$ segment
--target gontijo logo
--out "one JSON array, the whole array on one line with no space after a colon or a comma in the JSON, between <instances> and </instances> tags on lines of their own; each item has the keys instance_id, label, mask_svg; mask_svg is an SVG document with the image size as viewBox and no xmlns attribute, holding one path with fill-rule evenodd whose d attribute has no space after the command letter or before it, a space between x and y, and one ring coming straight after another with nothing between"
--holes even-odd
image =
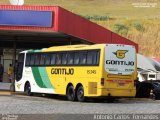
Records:
<instances>
[{"instance_id":1,"label":"gontijo logo","mask_svg":"<svg viewBox=\"0 0 160 120\"><path fill-rule=\"evenodd\" d=\"M115 54L117 58L121 59L125 58L125 53L129 52L126 50L118 50L115 52L112 53Z\"/></svg>"}]
</instances>

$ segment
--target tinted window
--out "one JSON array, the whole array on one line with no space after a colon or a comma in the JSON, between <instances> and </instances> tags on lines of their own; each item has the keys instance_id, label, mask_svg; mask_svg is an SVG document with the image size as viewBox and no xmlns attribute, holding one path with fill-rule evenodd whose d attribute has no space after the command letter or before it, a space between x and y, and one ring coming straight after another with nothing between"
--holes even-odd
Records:
<instances>
[{"instance_id":1,"label":"tinted window","mask_svg":"<svg viewBox=\"0 0 160 120\"><path fill-rule=\"evenodd\" d=\"M45 54L41 54L40 59L40 65L44 65L45 61Z\"/></svg>"},{"instance_id":2,"label":"tinted window","mask_svg":"<svg viewBox=\"0 0 160 120\"><path fill-rule=\"evenodd\" d=\"M26 66L30 65L30 55L28 54L26 54Z\"/></svg>"},{"instance_id":3,"label":"tinted window","mask_svg":"<svg viewBox=\"0 0 160 120\"><path fill-rule=\"evenodd\" d=\"M50 61L51 59L50 54L47 53L45 56L45 65L50 65Z\"/></svg>"},{"instance_id":4,"label":"tinted window","mask_svg":"<svg viewBox=\"0 0 160 120\"><path fill-rule=\"evenodd\" d=\"M72 64L77 65L98 65L99 61L99 57L100 51L98 50L90 50L86 51L75 51L65 52L49 53L28 53L26 57L26 67L27 65L30 66L38 65L42 66L57 65L74 65ZM22 56L19 60L19 61L23 61L24 57Z\"/></svg>"},{"instance_id":5,"label":"tinted window","mask_svg":"<svg viewBox=\"0 0 160 120\"><path fill-rule=\"evenodd\" d=\"M75 52L74 59L74 64L77 65L79 64L80 57L79 56L79 52Z\"/></svg>"},{"instance_id":6,"label":"tinted window","mask_svg":"<svg viewBox=\"0 0 160 120\"><path fill-rule=\"evenodd\" d=\"M97 51L88 51L87 56L87 64L94 65L98 64L99 60L99 52Z\"/></svg>"},{"instance_id":7,"label":"tinted window","mask_svg":"<svg viewBox=\"0 0 160 120\"><path fill-rule=\"evenodd\" d=\"M79 64L83 65L87 63L86 62L87 52L85 51L81 51L83 52L80 52L79 56L80 54L80 60Z\"/></svg>"},{"instance_id":8,"label":"tinted window","mask_svg":"<svg viewBox=\"0 0 160 120\"><path fill-rule=\"evenodd\" d=\"M35 57L35 65L39 65L40 64L41 54L36 54Z\"/></svg>"},{"instance_id":9,"label":"tinted window","mask_svg":"<svg viewBox=\"0 0 160 120\"><path fill-rule=\"evenodd\" d=\"M56 60L56 54L52 53L51 56L51 65L54 65Z\"/></svg>"},{"instance_id":10,"label":"tinted window","mask_svg":"<svg viewBox=\"0 0 160 120\"><path fill-rule=\"evenodd\" d=\"M96 54L97 57L96 64L99 64L100 56L100 51L97 51L97 56Z\"/></svg>"},{"instance_id":11,"label":"tinted window","mask_svg":"<svg viewBox=\"0 0 160 120\"><path fill-rule=\"evenodd\" d=\"M33 54L31 54L30 61L30 65L34 65L35 59L35 55Z\"/></svg>"},{"instance_id":12,"label":"tinted window","mask_svg":"<svg viewBox=\"0 0 160 120\"><path fill-rule=\"evenodd\" d=\"M61 63L61 53L57 53L56 56L56 65L60 65Z\"/></svg>"},{"instance_id":13,"label":"tinted window","mask_svg":"<svg viewBox=\"0 0 160 120\"><path fill-rule=\"evenodd\" d=\"M73 63L74 57L74 53L73 52L69 52L68 55L67 59L67 63L68 65L72 65Z\"/></svg>"},{"instance_id":14,"label":"tinted window","mask_svg":"<svg viewBox=\"0 0 160 120\"><path fill-rule=\"evenodd\" d=\"M62 56L62 65L66 65L67 61L67 53L63 53Z\"/></svg>"},{"instance_id":15,"label":"tinted window","mask_svg":"<svg viewBox=\"0 0 160 120\"><path fill-rule=\"evenodd\" d=\"M155 78L155 75L151 75L150 73L149 77L151 78Z\"/></svg>"}]
</instances>

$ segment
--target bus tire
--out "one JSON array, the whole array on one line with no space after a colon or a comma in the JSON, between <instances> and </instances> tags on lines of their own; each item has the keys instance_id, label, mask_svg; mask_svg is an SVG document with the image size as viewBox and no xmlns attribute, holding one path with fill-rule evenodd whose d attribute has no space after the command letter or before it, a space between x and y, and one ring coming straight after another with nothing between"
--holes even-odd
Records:
<instances>
[{"instance_id":1,"label":"bus tire","mask_svg":"<svg viewBox=\"0 0 160 120\"><path fill-rule=\"evenodd\" d=\"M69 87L68 85L67 92L67 97L69 101L75 101L76 96L75 95L74 87L71 85Z\"/></svg>"},{"instance_id":2,"label":"bus tire","mask_svg":"<svg viewBox=\"0 0 160 120\"><path fill-rule=\"evenodd\" d=\"M84 102L85 100L84 94L84 90L83 86L79 86L76 92L78 102L79 101L80 102Z\"/></svg>"},{"instance_id":3,"label":"bus tire","mask_svg":"<svg viewBox=\"0 0 160 120\"><path fill-rule=\"evenodd\" d=\"M27 96L32 96L33 94L31 91L31 87L29 82L27 82L25 86L25 92Z\"/></svg>"}]
</instances>

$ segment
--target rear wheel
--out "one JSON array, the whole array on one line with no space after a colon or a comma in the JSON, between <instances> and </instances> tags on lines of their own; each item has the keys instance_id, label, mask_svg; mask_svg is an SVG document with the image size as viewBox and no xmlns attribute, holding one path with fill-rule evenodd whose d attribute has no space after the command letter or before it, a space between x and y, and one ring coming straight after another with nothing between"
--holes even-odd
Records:
<instances>
[{"instance_id":1,"label":"rear wheel","mask_svg":"<svg viewBox=\"0 0 160 120\"><path fill-rule=\"evenodd\" d=\"M77 98L79 102L84 102L85 100L84 94L84 90L83 86L79 86L76 93L77 93Z\"/></svg>"},{"instance_id":2,"label":"rear wheel","mask_svg":"<svg viewBox=\"0 0 160 120\"><path fill-rule=\"evenodd\" d=\"M68 85L67 92L67 97L69 101L75 101L76 98L74 88L71 84L69 87Z\"/></svg>"},{"instance_id":3,"label":"rear wheel","mask_svg":"<svg viewBox=\"0 0 160 120\"><path fill-rule=\"evenodd\" d=\"M34 94L31 92L31 87L29 81L27 84L26 82L25 91L26 95L31 96Z\"/></svg>"}]
</instances>

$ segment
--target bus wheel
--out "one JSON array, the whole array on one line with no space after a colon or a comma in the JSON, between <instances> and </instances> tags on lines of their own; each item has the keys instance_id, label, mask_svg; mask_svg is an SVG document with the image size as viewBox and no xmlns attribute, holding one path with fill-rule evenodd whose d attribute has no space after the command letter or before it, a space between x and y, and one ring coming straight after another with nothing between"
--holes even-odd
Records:
<instances>
[{"instance_id":1,"label":"bus wheel","mask_svg":"<svg viewBox=\"0 0 160 120\"><path fill-rule=\"evenodd\" d=\"M31 92L31 87L29 81L27 84L26 82L25 91L26 95L31 96L34 94Z\"/></svg>"},{"instance_id":2,"label":"bus wheel","mask_svg":"<svg viewBox=\"0 0 160 120\"><path fill-rule=\"evenodd\" d=\"M75 101L76 96L75 95L74 87L71 85L69 87L68 85L67 92L67 97L69 101Z\"/></svg>"},{"instance_id":3,"label":"bus wheel","mask_svg":"<svg viewBox=\"0 0 160 120\"><path fill-rule=\"evenodd\" d=\"M79 102L84 102L85 100L84 94L84 90L83 86L79 86L77 90L77 98Z\"/></svg>"}]
</instances>

